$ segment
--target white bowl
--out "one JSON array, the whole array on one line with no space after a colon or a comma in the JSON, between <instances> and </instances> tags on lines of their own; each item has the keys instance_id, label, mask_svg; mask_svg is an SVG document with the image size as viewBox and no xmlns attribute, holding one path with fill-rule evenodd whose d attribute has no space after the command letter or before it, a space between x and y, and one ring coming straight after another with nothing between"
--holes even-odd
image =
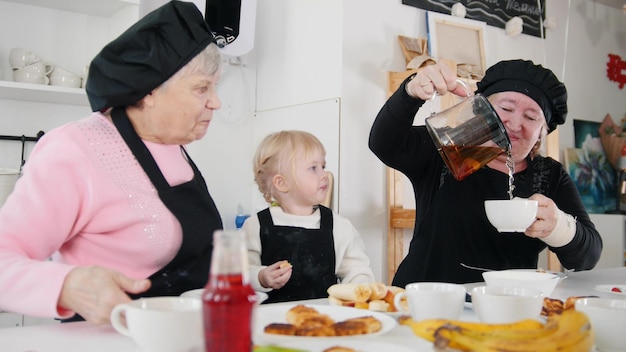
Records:
<instances>
[{"instance_id":1,"label":"white bowl","mask_svg":"<svg viewBox=\"0 0 626 352\"><path fill-rule=\"evenodd\" d=\"M592 297L588 298L582 298L575 301L575 309L586 314L589 318L596 337L596 347L601 352L625 351L626 347L626 331L624 327L626 324L626 300Z\"/></svg>"},{"instance_id":2,"label":"white bowl","mask_svg":"<svg viewBox=\"0 0 626 352\"><path fill-rule=\"evenodd\" d=\"M507 269L509 270L490 271L482 273L483 278L488 286L509 287L516 287L534 289L541 291L548 298L552 293L554 289L561 280L557 274L551 273L541 272L531 269Z\"/></svg>"},{"instance_id":3,"label":"white bowl","mask_svg":"<svg viewBox=\"0 0 626 352\"><path fill-rule=\"evenodd\" d=\"M519 198L515 198L511 200L486 200L484 203L486 214L492 225L500 232L523 232L535 221L538 205L537 201L533 200Z\"/></svg>"},{"instance_id":4,"label":"white bowl","mask_svg":"<svg viewBox=\"0 0 626 352\"><path fill-rule=\"evenodd\" d=\"M471 292L472 306L475 313L479 320L485 323L499 324L515 322L524 319L539 319L542 308L544 296L541 291L534 289L510 287L484 286L474 287Z\"/></svg>"}]
</instances>

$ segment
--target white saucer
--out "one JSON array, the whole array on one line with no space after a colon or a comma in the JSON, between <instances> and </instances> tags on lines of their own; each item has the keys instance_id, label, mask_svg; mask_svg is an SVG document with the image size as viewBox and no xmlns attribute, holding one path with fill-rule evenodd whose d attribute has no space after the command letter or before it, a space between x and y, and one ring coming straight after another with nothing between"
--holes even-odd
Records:
<instances>
[{"instance_id":1,"label":"white saucer","mask_svg":"<svg viewBox=\"0 0 626 352\"><path fill-rule=\"evenodd\" d=\"M204 290L203 288L199 289L196 289L188 291L185 292L180 295L182 297L201 298ZM255 293L257 297L257 302L255 303L259 304L266 300L269 296L267 294L263 292L255 291Z\"/></svg>"}]
</instances>

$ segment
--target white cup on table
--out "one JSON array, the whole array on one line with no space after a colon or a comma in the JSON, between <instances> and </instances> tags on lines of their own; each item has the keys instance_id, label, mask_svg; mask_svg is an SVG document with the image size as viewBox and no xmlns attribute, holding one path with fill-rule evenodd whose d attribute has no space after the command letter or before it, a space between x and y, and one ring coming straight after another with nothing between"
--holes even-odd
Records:
<instances>
[{"instance_id":1,"label":"white cup on table","mask_svg":"<svg viewBox=\"0 0 626 352\"><path fill-rule=\"evenodd\" d=\"M199 298L179 297L159 297L141 298L128 303L116 306L111 313L111 323L114 329L124 335L131 337L139 347L148 352L185 352L199 350L204 350L204 343L202 323L202 302Z\"/></svg>"},{"instance_id":2,"label":"white cup on table","mask_svg":"<svg viewBox=\"0 0 626 352\"><path fill-rule=\"evenodd\" d=\"M405 297L408 301L409 312L412 318L417 321L427 319L459 319L463 311L465 302L466 290L465 286L458 284L430 282L420 282L406 285L405 292L399 292L394 297L394 303L396 307L401 307L400 301Z\"/></svg>"}]
</instances>

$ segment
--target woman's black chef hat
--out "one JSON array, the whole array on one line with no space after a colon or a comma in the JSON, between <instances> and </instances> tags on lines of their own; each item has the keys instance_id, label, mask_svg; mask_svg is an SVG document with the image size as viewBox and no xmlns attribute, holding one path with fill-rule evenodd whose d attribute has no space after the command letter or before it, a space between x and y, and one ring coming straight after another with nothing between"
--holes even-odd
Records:
<instances>
[{"instance_id":1,"label":"woman's black chef hat","mask_svg":"<svg viewBox=\"0 0 626 352\"><path fill-rule=\"evenodd\" d=\"M93 111L102 111L111 107L132 105L144 97L169 78L211 43L215 41L212 32L194 2L171 1L147 14L118 37L107 45L98 53L90 64L86 88L88 98Z\"/></svg>"},{"instance_id":2,"label":"woman's black chef hat","mask_svg":"<svg viewBox=\"0 0 626 352\"><path fill-rule=\"evenodd\" d=\"M495 93L507 91L512 91L522 93L528 96L536 102L543 110L548 127L548 132L555 130L557 126L564 123L567 115L567 93L565 85L559 81L552 71L539 65L535 65L532 61L518 60L512 60L508 61L502 61L490 67L486 72L485 76L477 85L478 88L476 92L488 96Z\"/></svg>"}]
</instances>

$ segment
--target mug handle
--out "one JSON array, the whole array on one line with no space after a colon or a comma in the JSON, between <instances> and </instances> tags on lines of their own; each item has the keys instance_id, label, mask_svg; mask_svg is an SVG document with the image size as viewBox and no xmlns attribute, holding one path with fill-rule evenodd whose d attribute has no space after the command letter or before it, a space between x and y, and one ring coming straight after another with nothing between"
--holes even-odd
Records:
<instances>
[{"instance_id":1,"label":"mug handle","mask_svg":"<svg viewBox=\"0 0 626 352\"><path fill-rule=\"evenodd\" d=\"M44 74L47 75L49 75L54 70L55 66L52 62L45 62L44 64L45 70Z\"/></svg>"},{"instance_id":2,"label":"mug handle","mask_svg":"<svg viewBox=\"0 0 626 352\"><path fill-rule=\"evenodd\" d=\"M50 81L50 78L48 76L44 76L44 80L45 84L44 82L45 85L49 85Z\"/></svg>"},{"instance_id":3,"label":"mug handle","mask_svg":"<svg viewBox=\"0 0 626 352\"><path fill-rule=\"evenodd\" d=\"M110 318L111 324L115 330L122 334L127 336L131 336L130 330L129 330L127 325L125 315L126 317L126 312L128 308L128 305L124 304L119 305L115 306L111 313Z\"/></svg>"},{"instance_id":4,"label":"mug handle","mask_svg":"<svg viewBox=\"0 0 626 352\"><path fill-rule=\"evenodd\" d=\"M395 306L397 311L402 312L408 313L410 311L407 309L403 309L401 303L403 297L406 297L406 293L404 292L399 292L394 295L394 306Z\"/></svg>"}]
</instances>

